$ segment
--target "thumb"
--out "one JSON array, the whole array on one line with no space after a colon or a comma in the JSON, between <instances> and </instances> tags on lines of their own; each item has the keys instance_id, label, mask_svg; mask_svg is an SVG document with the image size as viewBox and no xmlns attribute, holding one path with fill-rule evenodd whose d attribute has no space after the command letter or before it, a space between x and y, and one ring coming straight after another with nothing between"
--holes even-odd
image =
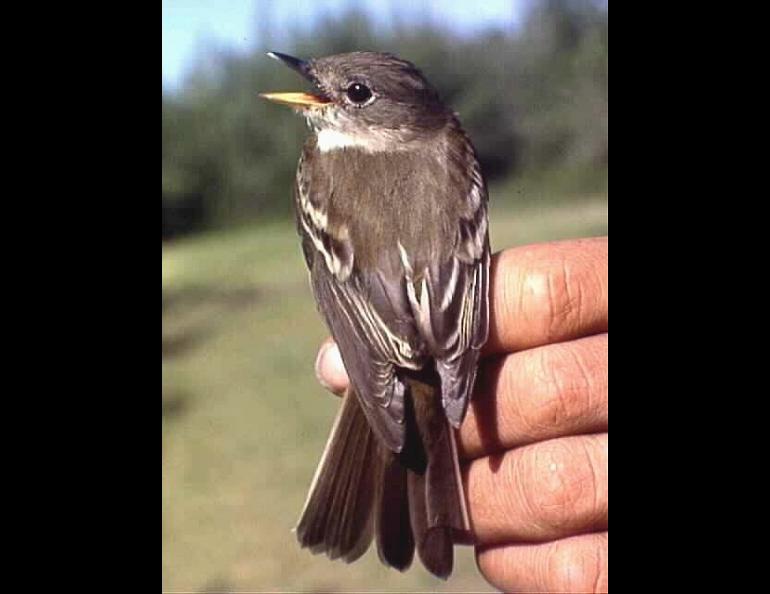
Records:
<instances>
[{"instance_id":1,"label":"thumb","mask_svg":"<svg viewBox=\"0 0 770 594\"><path fill-rule=\"evenodd\" d=\"M326 389L337 395L341 395L350 383L338 348L335 342L329 337L321 346L318 353L315 364L315 370L316 376L320 384Z\"/></svg>"}]
</instances>

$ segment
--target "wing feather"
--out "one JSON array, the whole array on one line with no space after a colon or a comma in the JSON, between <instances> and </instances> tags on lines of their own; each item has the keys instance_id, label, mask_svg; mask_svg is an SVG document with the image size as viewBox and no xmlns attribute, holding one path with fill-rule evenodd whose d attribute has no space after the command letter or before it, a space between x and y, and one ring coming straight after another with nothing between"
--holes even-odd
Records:
<instances>
[{"instance_id":1,"label":"wing feather","mask_svg":"<svg viewBox=\"0 0 770 594\"><path fill-rule=\"evenodd\" d=\"M310 272L312 286L318 306L339 348L348 374L362 405L362 409L375 433L388 448L399 453L404 445L404 401L405 387L397 373L398 368L419 369L424 363L423 342L413 321L406 296L404 275L386 268L366 271L356 269L354 250L346 227L338 222L336 227L330 224L326 209L329 201L326 184L317 183L311 187L307 162L310 157L307 146L299 165L295 193L298 227L303 238L303 247Z\"/></svg>"},{"instance_id":2,"label":"wing feather","mask_svg":"<svg viewBox=\"0 0 770 594\"><path fill-rule=\"evenodd\" d=\"M488 304L490 249L488 236L487 191L473 147L463 133L453 136L455 143L448 152L455 172L459 171L454 180L454 185L463 188L462 207L458 209L460 215L452 250L444 258L429 262L425 269L416 272L409 267L405 268L408 285L408 295L421 334L427 341L432 355L436 358L436 367L442 382L442 402L448 419L457 428L462 422L472 393L480 351L487 339L489 319ZM408 255L402 253L402 261L408 261Z\"/></svg>"}]
</instances>

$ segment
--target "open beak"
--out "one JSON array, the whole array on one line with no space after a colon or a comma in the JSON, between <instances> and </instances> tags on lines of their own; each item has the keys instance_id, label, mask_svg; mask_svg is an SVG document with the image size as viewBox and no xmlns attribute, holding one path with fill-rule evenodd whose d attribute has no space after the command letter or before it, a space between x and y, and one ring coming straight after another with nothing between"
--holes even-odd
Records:
<instances>
[{"instance_id":1,"label":"open beak","mask_svg":"<svg viewBox=\"0 0 770 594\"><path fill-rule=\"evenodd\" d=\"M327 105L330 101L323 96L300 92L278 92L276 93L260 93L259 96L271 101L292 106L307 107Z\"/></svg>"},{"instance_id":2,"label":"open beak","mask_svg":"<svg viewBox=\"0 0 770 594\"><path fill-rule=\"evenodd\" d=\"M272 93L261 93L260 96L271 101L297 107L309 107L322 106L331 102L330 99L320 94L315 94L300 92L276 92ZM316 80L311 74L309 65L306 61L284 54L276 52L268 52L268 56L281 62L296 71L304 77L315 84Z\"/></svg>"}]
</instances>

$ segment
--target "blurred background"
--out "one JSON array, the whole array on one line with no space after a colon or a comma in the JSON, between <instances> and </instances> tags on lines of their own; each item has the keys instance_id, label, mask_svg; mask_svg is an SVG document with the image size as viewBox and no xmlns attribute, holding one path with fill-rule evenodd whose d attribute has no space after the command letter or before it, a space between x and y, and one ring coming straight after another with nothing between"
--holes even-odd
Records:
<instances>
[{"instance_id":1,"label":"blurred background","mask_svg":"<svg viewBox=\"0 0 770 594\"><path fill-rule=\"evenodd\" d=\"M299 550L292 532L338 404L314 380L313 365L317 347L327 334L314 305L292 220L291 186L301 145L307 133L304 122L288 109L258 99L258 92L308 89L303 80L264 55L269 49L306 57L356 50L390 51L417 64L460 117L478 151L490 189L493 250L539 241L607 234L608 134L608 3L589 0L493 0L484 2L407 0L275 0L163 0L162 160L163 420L163 590L168 591L488 591L469 548L459 549L456 573L447 584L433 578L417 564L405 575L381 567L373 550L350 566Z\"/></svg>"}]
</instances>

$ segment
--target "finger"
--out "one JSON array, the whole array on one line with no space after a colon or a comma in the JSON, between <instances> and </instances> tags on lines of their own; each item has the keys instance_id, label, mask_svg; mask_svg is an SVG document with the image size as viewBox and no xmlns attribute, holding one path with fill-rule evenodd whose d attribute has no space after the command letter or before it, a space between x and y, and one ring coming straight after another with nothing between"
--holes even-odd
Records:
<instances>
[{"instance_id":1,"label":"finger","mask_svg":"<svg viewBox=\"0 0 770 594\"><path fill-rule=\"evenodd\" d=\"M503 251L492 257L490 300L490 331L485 353L507 352L607 331L607 237L532 245ZM319 381L335 393L343 392L348 381L338 352L323 353L332 340L328 338L321 348L316 363L316 371ZM324 353L334 357L327 360L323 358Z\"/></svg>"},{"instance_id":2,"label":"finger","mask_svg":"<svg viewBox=\"0 0 770 594\"><path fill-rule=\"evenodd\" d=\"M608 241L605 237L539 244L506 250L494 256L491 264L490 311L490 325L489 338L485 348L486 353L512 352L546 344L563 341L608 331Z\"/></svg>"},{"instance_id":3,"label":"finger","mask_svg":"<svg viewBox=\"0 0 770 594\"><path fill-rule=\"evenodd\" d=\"M482 549L477 552L477 562L480 570L491 584L502 591L511 592L608 592L608 532L601 533L581 535L547 543L530 545L512 545Z\"/></svg>"},{"instance_id":4,"label":"finger","mask_svg":"<svg viewBox=\"0 0 770 594\"><path fill-rule=\"evenodd\" d=\"M483 545L509 543L519 541L537 542L561 538L579 533L606 530L608 521L608 434L577 436L541 442L509 451L502 455L473 461L464 470L467 499L471 525L477 544Z\"/></svg>"},{"instance_id":5,"label":"finger","mask_svg":"<svg viewBox=\"0 0 770 594\"><path fill-rule=\"evenodd\" d=\"M579 432L597 432L607 428L607 334L571 342L518 353L503 359L489 359L482 363L472 407L461 430L461 447L468 458L541 439ZM343 393L349 382L338 348L331 338L327 338L319 349L315 365L316 376L324 388L338 395ZM488 435L495 433L491 444Z\"/></svg>"},{"instance_id":6,"label":"finger","mask_svg":"<svg viewBox=\"0 0 770 594\"><path fill-rule=\"evenodd\" d=\"M342 394L347 387L349 382L347 374L338 348L336 344L331 338L327 338L321 346L316 359L315 368L316 377L323 387L338 396Z\"/></svg>"},{"instance_id":7,"label":"finger","mask_svg":"<svg viewBox=\"0 0 770 594\"><path fill-rule=\"evenodd\" d=\"M519 352L502 358L491 358L484 361L479 371L475 392L465 420L460 428L459 441L461 456L471 458L506 450L524 444L563 436L607 431L608 425L608 333Z\"/></svg>"}]
</instances>

